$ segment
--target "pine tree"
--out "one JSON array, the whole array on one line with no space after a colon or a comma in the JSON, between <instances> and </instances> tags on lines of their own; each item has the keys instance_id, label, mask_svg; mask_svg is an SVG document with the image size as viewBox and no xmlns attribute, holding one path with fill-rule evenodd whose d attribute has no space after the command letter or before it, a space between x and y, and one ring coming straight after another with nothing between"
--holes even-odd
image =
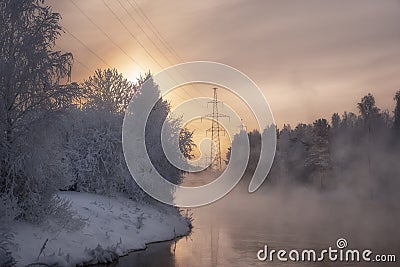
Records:
<instances>
[{"instance_id":1,"label":"pine tree","mask_svg":"<svg viewBox=\"0 0 400 267\"><path fill-rule=\"evenodd\" d=\"M180 151L186 159L190 160L194 158L195 157L193 153L193 151L196 146L196 145L193 140L193 137L194 131L190 131L188 128L184 127L185 128L181 129L179 136L179 145Z\"/></svg>"},{"instance_id":2,"label":"pine tree","mask_svg":"<svg viewBox=\"0 0 400 267\"><path fill-rule=\"evenodd\" d=\"M314 173L314 177L322 190L326 184L325 180L328 172L331 168L330 145L330 127L326 119L318 119L313 123L312 140L311 145L309 151L309 155L306 162L306 165L311 167Z\"/></svg>"},{"instance_id":3,"label":"pine tree","mask_svg":"<svg viewBox=\"0 0 400 267\"><path fill-rule=\"evenodd\" d=\"M340 117L338 113L334 113L332 116L331 121L333 130L334 129L338 129L341 123L341 121Z\"/></svg>"},{"instance_id":4,"label":"pine tree","mask_svg":"<svg viewBox=\"0 0 400 267\"><path fill-rule=\"evenodd\" d=\"M398 90L395 95L394 99L396 102L396 104L394 112L394 122L393 127L396 133L399 134L400 134L400 90Z\"/></svg>"},{"instance_id":5,"label":"pine tree","mask_svg":"<svg viewBox=\"0 0 400 267\"><path fill-rule=\"evenodd\" d=\"M358 110L359 108L360 115L364 123L364 124L367 128L368 132L372 132L374 125L375 127L378 119L379 119L379 115L380 109L376 106L375 99L373 95L369 93L369 94L365 96L360 100L362 101L357 104Z\"/></svg>"}]
</instances>

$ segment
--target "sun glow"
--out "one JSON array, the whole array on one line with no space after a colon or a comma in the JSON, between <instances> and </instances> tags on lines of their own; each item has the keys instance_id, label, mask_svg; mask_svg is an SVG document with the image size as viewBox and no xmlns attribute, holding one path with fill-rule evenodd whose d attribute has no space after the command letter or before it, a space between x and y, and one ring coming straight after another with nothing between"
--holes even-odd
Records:
<instances>
[{"instance_id":1,"label":"sun glow","mask_svg":"<svg viewBox=\"0 0 400 267\"><path fill-rule=\"evenodd\" d=\"M132 82L136 82L137 80L142 74L143 77L145 73L141 69L134 67L128 67L130 68L126 71L124 76L130 81Z\"/></svg>"}]
</instances>

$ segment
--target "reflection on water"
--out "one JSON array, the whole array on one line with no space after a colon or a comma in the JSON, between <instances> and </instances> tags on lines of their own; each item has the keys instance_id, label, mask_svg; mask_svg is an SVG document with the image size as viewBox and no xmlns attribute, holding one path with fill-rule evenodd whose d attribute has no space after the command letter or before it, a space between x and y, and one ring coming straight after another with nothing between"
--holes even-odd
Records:
<instances>
[{"instance_id":1,"label":"reflection on water","mask_svg":"<svg viewBox=\"0 0 400 267\"><path fill-rule=\"evenodd\" d=\"M261 262L257 260L257 253L266 243L270 248L287 250L294 249L315 249L319 251L330 246L335 247L337 238L346 238L351 249L370 249L377 253L387 253L396 254L399 261L399 231L397 227L399 223L398 214L399 209L393 206L389 209L381 204L358 202L346 197L335 195L322 198L306 190L288 194L285 190L275 192L259 191L254 194L248 194L243 190L237 189L221 200L205 207L192 209L195 219L193 232L190 236L177 241L153 244L143 251L132 253L111 265L120 267L131 266L240 266L365 266L365 263L321 262ZM368 266L398 266L390 263L381 264L368 263Z\"/></svg>"},{"instance_id":2,"label":"reflection on water","mask_svg":"<svg viewBox=\"0 0 400 267\"><path fill-rule=\"evenodd\" d=\"M120 267L124 266L129 267L143 266L144 267L171 267L178 266L175 260L174 255L173 249L176 242L163 242L159 243L155 243L148 246L146 250L134 252L126 256L119 259L119 261L108 265L100 265L98 266Z\"/></svg>"}]
</instances>

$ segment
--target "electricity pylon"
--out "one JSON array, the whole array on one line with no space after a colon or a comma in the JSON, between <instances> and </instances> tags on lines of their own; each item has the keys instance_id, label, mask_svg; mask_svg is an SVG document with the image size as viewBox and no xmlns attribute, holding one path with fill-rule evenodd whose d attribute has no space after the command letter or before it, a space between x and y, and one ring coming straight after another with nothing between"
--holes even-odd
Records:
<instances>
[{"instance_id":1,"label":"electricity pylon","mask_svg":"<svg viewBox=\"0 0 400 267\"><path fill-rule=\"evenodd\" d=\"M208 102L207 104L212 104L213 113L203 116L206 118L210 119L212 123L211 127L206 130L206 134L211 131L211 138L212 140L210 154L211 152L211 168L213 169L222 170L222 165L221 150L220 137L221 133L225 133L225 129L221 126L219 122L219 118L229 118L229 116L219 113L218 108L218 104L222 104L222 102L218 101L217 92L217 88L213 88L214 94L213 100ZM214 160L213 158L214 154L215 156Z\"/></svg>"},{"instance_id":2,"label":"electricity pylon","mask_svg":"<svg viewBox=\"0 0 400 267\"><path fill-rule=\"evenodd\" d=\"M241 123L238 127L240 130L240 132L245 131L247 131L247 125L246 127L244 123L243 125L243 119L241 119Z\"/></svg>"}]
</instances>

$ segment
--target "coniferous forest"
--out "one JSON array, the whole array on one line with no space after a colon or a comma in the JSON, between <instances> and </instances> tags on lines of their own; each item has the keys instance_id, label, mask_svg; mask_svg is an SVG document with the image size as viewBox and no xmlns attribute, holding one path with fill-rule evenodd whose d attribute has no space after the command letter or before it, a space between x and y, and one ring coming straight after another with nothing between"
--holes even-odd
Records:
<instances>
[{"instance_id":1,"label":"coniferous forest","mask_svg":"<svg viewBox=\"0 0 400 267\"><path fill-rule=\"evenodd\" d=\"M358 114L352 112L334 113L329 121L324 118L318 119L311 124L298 123L294 128L286 124L281 129L277 129L277 150L272 168L265 186L272 185L284 185L307 186L319 191L330 191L340 188L350 189L354 194L364 198L387 198L392 201L397 198L397 189L399 185L400 172L396 166L400 153L400 91L397 91L393 98L395 109L391 112L383 110L376 106L376 102L372 93L364 96L357 105ZM257 165L260 152L261 134L257 129L248 133L250 144L250 157L245 177L250 177ZM228 150L227 159L230 152Z\"/></svg>"}]
</instances>

